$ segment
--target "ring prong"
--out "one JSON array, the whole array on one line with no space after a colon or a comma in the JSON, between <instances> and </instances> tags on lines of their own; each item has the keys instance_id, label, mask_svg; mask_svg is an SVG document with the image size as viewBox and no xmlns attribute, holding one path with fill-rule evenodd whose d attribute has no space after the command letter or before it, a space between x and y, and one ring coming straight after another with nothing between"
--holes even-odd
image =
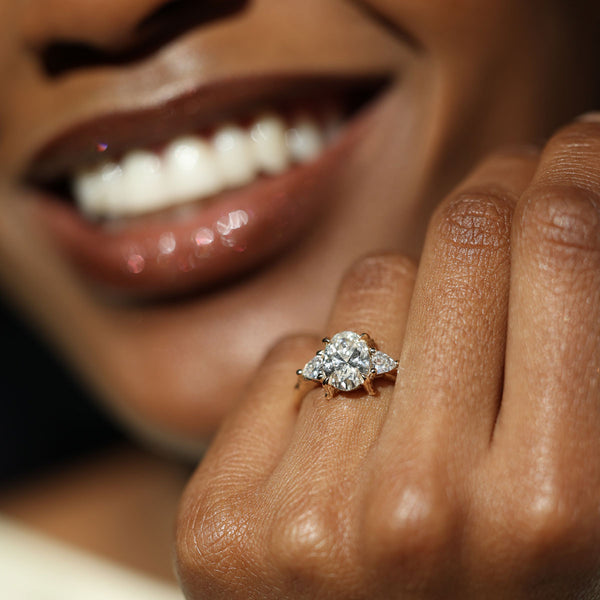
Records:
<instances>
[{"instance_id":1,"label":"ring prong","mask_svg":"<svg viewBox=\"0 0 600 600\"><path fill-rule=\"evenodd\" d=\"M363 386L366 390L369 396L373 396L377 394L376 393L372 383L372 379L366 379L363 384Z\"/></svg>"},{"instance_id":2,"label":"ring prong","mask_svg":"<svg viewBox=\"0 0 600 600\"><path fill-rule=\"evenodd\" d=\"M374 348L375 348L375 343L374 341L368 333L363 333L360 335L360 339L366 342L369 347Z\"/></svg>"},{"instance_id":3,"label":"ring prong","mask_svg":"<svg viewBox=\"0 0 600 600\"><path fill-rule=\"evenodd\" d=\"M339 348L333 348L329 346L317 351L315 357L304 368L296 371L298 381L295 387L301 390L305 389L305 384L322 385L326 399L331 399L339 393L338 388L331 385L329 380L336 381L333 377L349 376L349 383L354 381L359 388L362 382L362 388L370 396L377 396L375 380L382 377L395 382L400 363L387 355L378 351L376 344L372 337L366 332L359 334L355 331L336 333L335 339L339 338L349 344L355 344L358 336L362 342L358 347L364 359L368 356L369 368L368 373L362 371L362 375L348 375L340 370L341 366L337 365L335 360L329 361L325 359L330 351L335 359L335 352L342 352ZM325 337L321 340L326 346L331 343L332 338ZM387 372L379 373L375 364L381 364L381 372L388 368ZM353 366L349 361L344 361L343 355L339 360ZM368 347L368 352L365 357L365 343ZM358 381L351 379L358 376Z\"/></svg>"},{"instance_id":4,"label":"ring prong","mask_svg":"<svg viewBox=\"0 0 600 600\"><path fill-rule=\"evenodd\" d=\"M326 399L332 399L336 393L338 391L334 387L327 384L323 384L324 392L325 390L325 395Z\"/></svg>"}]
</instances>

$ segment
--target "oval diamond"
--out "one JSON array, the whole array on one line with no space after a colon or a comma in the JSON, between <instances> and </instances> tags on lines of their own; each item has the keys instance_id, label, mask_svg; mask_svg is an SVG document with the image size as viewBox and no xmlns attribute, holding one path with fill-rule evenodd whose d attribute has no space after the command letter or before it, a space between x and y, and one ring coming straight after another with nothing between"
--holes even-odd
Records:
<instances>
[{"instance_id":1,"label":"oval diamond","mask_svg":"<svg viewBox=\"0 0 600 600\"><path fill-rule=\"evenodd\" d=\"M323 363L322 368L326 383L341 391L350 391L358 388L363 384L371 369L370 349L366 342L355 332L346 331L336 334L327 345L323 353Z\"/></svg>"}]
</instances>

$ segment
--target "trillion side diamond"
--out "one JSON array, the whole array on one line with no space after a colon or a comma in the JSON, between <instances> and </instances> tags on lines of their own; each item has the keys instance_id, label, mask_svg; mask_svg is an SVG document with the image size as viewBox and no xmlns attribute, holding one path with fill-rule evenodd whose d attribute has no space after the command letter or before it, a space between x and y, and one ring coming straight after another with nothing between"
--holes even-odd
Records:
<instances>
[{"instance_id":1,"label":"trillion side diamond","mask_svg":"<svg viewBox=\"0 0 600 600\"><path fill-rule=\"evenodd\" d=\"M323 367L323 356L320 354L318 354L306 364L302 372L303 377L310 380L320 381L324 378Z\"/></svg>"},{"instance_id":2,"label":"trillion side diamond","mask_svg":"<svg viewBox=\"0 0 600 600\"><path fill-rule=\"evenodd\" d=\"M378 375L381 375L393 371L398 367L398 362L388 355L380 351L372 351L371 358L372 365Z\"/></svg>"},{"instance_id":3,"label":"trillion side diamond","mask_svg":"<svg viewBox=\"0 0 600 600\"><path fill-rule=\"evenodd\" d=\"M323 352L323 371L326 383L341 391L350 391L358 388L363 384L371 369L371 358L369 346L356 332L345 331L337 334L331 339Z\"/></svg>"}]
</instances>

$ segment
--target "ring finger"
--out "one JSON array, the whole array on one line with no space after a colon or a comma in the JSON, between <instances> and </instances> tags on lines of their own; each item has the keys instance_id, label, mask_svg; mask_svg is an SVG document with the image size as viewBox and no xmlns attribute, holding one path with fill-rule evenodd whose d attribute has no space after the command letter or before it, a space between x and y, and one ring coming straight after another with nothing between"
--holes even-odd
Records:
<instances>
[{"instance_id":1,"label":"ring finger","mask_svg":"<svg viewBox=\"0 0 600 600\"><path fill-rule=\"evenodd\" d=\"M270 546L273 550L274 559L284 571L304 569L308 572L319 572L321 551L343 547L343 523L350 519L360 466L378 435L385 418L393 387L383 379L374 381L375 396L370 396L363 390L337 394L333 399L327 399L321 386L304 395L296 425L287 450L268 483L266 495L274 499L278 509L273 510L273 528ZM400 350L416 271L416 266L395 254L365 258L352 268L342 281L326 332L330 336L342 331L367 332L382 351L396 358Z\"/></svg>"}]
</instances>

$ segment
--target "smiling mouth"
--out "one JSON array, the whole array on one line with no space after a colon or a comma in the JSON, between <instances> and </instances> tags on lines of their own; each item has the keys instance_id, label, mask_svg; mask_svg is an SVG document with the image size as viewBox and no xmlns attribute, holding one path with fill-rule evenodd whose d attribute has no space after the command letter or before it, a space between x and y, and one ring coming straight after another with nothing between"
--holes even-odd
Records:
<instances>
[{"instance_id":1,"label":"smiling mouth","mask_svg":"<svg viewBox=\"0 0 600 600\"><path fill-rule=\"evenodd\" d=\"M280 79L228 83L134 114L109 115L81 125L49 144L33 161L26 180L38 190L37 208L43 221L72 262L96 284L136 297L164 296L210 286L238 275L283 252L314 220L329 201L325 198L333 173L341 166L360 136L371 106L387 85L386 77L329 78L318 77L292 82Z\"/></svg>"},{"instance_id":2,"label":"smiling mouth","mask_svg":"<svg viewBox=\"0 0 600 600\"><path fill-rule=\"evenodd\" d=\"M188 134L172 140L159 149L136 149L128 152L119 160L108 160L78 172L68 179L78 210L90 220L114 219L144 215L193 202L207 201L221 192L246 186L261 177L275 177L288 171L295 165L302 165L318 159L339 134L346 119L341 107L334 104L313 109L296 110L290 117L273 109L266 110L247 124L242 120L217 125L212 134ZM100 144L100 153L106 147Z\"/></svg>"}]
</instances>

